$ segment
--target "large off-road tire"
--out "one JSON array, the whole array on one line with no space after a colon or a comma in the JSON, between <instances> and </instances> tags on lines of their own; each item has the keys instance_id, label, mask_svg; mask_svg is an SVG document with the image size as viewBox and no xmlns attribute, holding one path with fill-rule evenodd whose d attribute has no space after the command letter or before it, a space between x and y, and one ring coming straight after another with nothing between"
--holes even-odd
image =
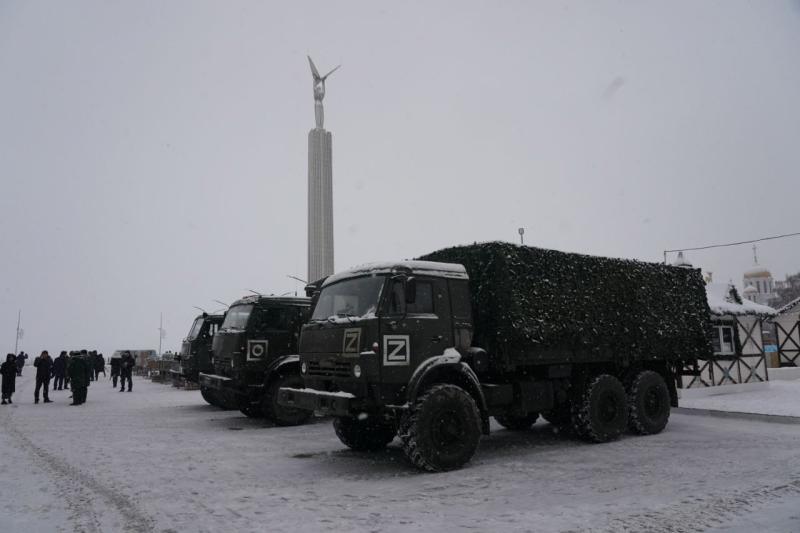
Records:
<instances>
[{"instance_id":1,"label":"large off-road tire","mask_svg":"<svg viewBox=\"0 0 800 533\"><path fill-rule=\"evenodd\" d=\"M399 433L403 446L403 450L408 460L418 468L430 471L445 471L459 468L468 462L476 451L481 435L481 417L475 401L464 389L452 384L439 384L432 387L419 397L408 413L404 416Z\"/></svg>"},{"instance_id":2,"label":"large off-road tire","mask_svg":"<svg viewBox=\"0 0 800 533\"><path fill-rule=\"evenodd\" d=\"M643 435L655 434L661 432L667 424L670 416L670 397L668 387L662 376L656 372L647 370L639 373L632 381L628 392L629 426L633 432Z\"/></svg>"},{"instance_id":3,"label":"large off-road tire","mask_svg":"<svg viewBox=\"0 0 800 533\"><path fill-rule=\"evenodd\" d=\"M244 398L240 400L239 408L240 412L249 418L261 418L264 416L262 412L260 402L254 402L247 398Z\"/></svg>"},{"instance_id":4,"label":"large off-road tire","mask_svg":"<svg viewBox=\"0 0 800 533\"><path fill-rule=\"evenodd\" d=\"M528 430L537 420L539 416L539 413L536 412L530 413L524 416L512 415L513 414L498 415L494 417L499 424L508 430L517 431Z\"/></svg>"},{"instance_id":5,"label":"large off-road tire","mask_svg":"<svg viewBox=\"0 0 800 533\"><path fill-rule=\"evenodd\" d=\"M313 415L312 411L282 406L277 403L279 389L283 387L292 388L304 388L303 378L298 373L286 373L279 375L269 382L265 393L261 400L261 410L265 418L274 422L280 426L294 426L304 424Z\"/></svg>"},{"instance_id":6,"label":"large off-road tire","mask_svg":"<svg viewBox=\"0 0 800 533\"><path fill-rule=\"evenodd\" d=\"M338 417L334 419L334 429L341 442L350 448L357 451L377 451L383 449L394 439L396 432L395 426L387 421L368 416L362 420L356 417Z\"/></svg>"},{"instance_id":7,"label":"large off-road tire","mask_svg":"<svg viewBox=\"0 0 800 533\"><path fill-rule=\"evenodd\" d=\"M201 387L200 391L203 398L207 403L211 405L216 407L220 407L219 400L214 390L205 387Z\"/></svg>"},{"instance_id":8,"label":"large off-road tire","mask_svg":"<svg viewBox=\"0 0 800 533\"><path fill-rule=\"evenodd\" d=\"M590 381L583 391L578 402L573 408L573 425L578 435L587 440L598 443L611 441L617 439L626 429L628 421L628 408L627 397L624 387L618 378L608 374L601 374Z\"/></svg>"},{"instance_id":9,"label":"large off-road tire","mask_svg":"<svg viewBox=\"0 0 800 533\"><path fill-rule=\"evenodd\" d=\"M234 393L227 391L220 391L215 393L216 397L220 408L227 410L236 410L240 408L241 402L238 395Z\"/></svg>"}]
</instances>

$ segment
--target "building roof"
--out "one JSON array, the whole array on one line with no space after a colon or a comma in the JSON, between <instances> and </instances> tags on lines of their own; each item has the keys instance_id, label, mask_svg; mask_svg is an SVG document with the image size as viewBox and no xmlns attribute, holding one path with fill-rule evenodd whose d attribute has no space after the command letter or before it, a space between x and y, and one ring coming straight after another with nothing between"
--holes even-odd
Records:
<instances>
[{"instance_id":1,"label":"building roof","mask_svg":"<svg viewBox=\"0 0 800 533\"><path fill-rule=\"evenodd\" d=\"M764 267L756 265L745 272L743 276L745 278L750 278L773 277L769 270Z\"/></svg>"},{"instance_id":2,"label":"building roof","mask_svg":"<svg viewBox=\"0 0 800 533\"><path fill-rule=\"evenodd\" d=\"M733 285L729 283L710 283L706 285L706 289L708 304L712 314L717 316L728 315L742 316L745 315L754 315L763 317L770 316L775 316L776 312L773 308L742 299Z\"/></svg>"},{"instance_id":3,"label":"building roof","mask_svg":"<svg viewBox=\"0 0 800 533\"><path fill-rule=\"evenodd\" d=\"M800 306L800 296L777 310L777 314L780 315L785 314Z\"/></svg>"}]
</instances>

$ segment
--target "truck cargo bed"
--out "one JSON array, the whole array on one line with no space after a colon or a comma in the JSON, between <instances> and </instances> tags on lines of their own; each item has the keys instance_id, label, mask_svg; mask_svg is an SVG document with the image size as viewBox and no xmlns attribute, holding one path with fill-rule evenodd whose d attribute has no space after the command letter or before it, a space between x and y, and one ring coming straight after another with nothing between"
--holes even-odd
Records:
<instances>
[{"instance_id":1,"label":"truck cargo bed","mask_svg":"<svg viewBox=\"0 0 800 533\"><path fill-rule=\"evenodd\" d=\"M597 257L497 242L446 248L423 256L422 260L463 264L469 274L474 328L473 344L488 350L493 366L505 369L522 366L559 363L617 362L651 360L666 360L673 363L711 356L712 351L708 338L710 312L706 300L704 284L699 270L631 260Z\"/></svg>"}]
</instances>

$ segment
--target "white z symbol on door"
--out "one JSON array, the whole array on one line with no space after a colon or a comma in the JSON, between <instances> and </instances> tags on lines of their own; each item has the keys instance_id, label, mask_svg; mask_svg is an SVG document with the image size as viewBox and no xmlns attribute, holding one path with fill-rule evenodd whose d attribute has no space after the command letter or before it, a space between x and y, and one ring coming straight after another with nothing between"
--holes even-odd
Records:
<instances>
[{"instance_id":1,"label":"white z symbol on door","mask_svg":"<svg viewBox=\"0 0 800 533\"><path fill-rule=\"evenodd\" d=\"M383 364L386 366L405 366L409 365L410 357L410 339L409 335L385 335L383 338Z\"/></svg>"}]
</instances>

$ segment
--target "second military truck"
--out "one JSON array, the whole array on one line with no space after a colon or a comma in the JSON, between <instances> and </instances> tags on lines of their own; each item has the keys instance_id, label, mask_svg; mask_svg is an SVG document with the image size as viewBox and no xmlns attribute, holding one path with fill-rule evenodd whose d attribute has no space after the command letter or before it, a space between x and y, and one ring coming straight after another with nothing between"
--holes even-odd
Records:
<instances>
[{"instance_id":1,"label":"second military truck","mask_svg":"<svg viewBox=\"0 0 800 533\"><path fill-rule=\"evenodd\" d=\"M297 348L301 326L309 317L310 299L299 297L281 297L254 295L239 299L231 305L220 328L214 337L212 347L214 373L200 373L201 387L235 405L247 416L268 418L279 425L292 425L303 424L312 413L292 407L282 407L277 404L277 392L280 387L303 387Z\"/></svg>"},{"instance_id":2,"label":"second military truck","mask_svg":"<svg viewBox=\"0 0 800 533\"><path fill-rule=\"evenodd\" d=\"M667 423L671 405L677 405L676 381L687 362L710 356L708 307L700 271L641 262L581 255L501 243L488 243L444 249L413 261L368 265L331 276L322 284L311 320L302 329L300 359L306 389L287 387L280 391L279 404L335 414L334 428L342 443L356 450L377 450L399 436L406 457L419 468L437 472L462 467L475 453L481 434L489 434L491 415L506 429L528 429L539 416L594 443L614 440L628 428L638 434L659 433Z\"/></svg>"}]
</instances>

